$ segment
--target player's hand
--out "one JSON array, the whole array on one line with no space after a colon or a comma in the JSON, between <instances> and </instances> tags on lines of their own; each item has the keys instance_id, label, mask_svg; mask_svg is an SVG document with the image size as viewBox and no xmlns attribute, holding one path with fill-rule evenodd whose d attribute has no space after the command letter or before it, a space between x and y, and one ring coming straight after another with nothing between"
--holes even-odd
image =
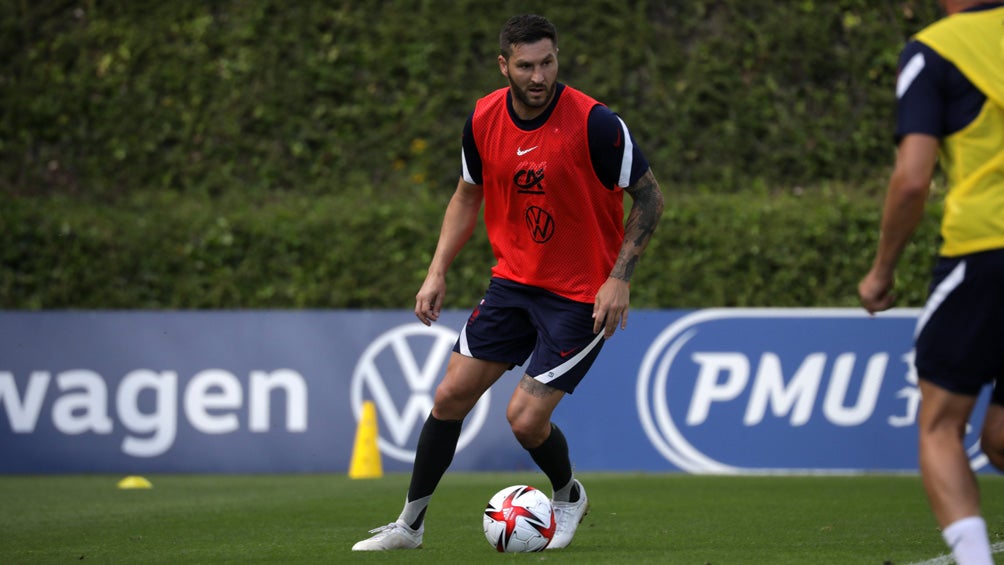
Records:
<instances>
[{"instance_id":1,"label":"player's hand","mask_svg":"<svg viewBox=\"0 0 1004 565\"><path fill-rule=\"evenodd\" d=\"M423 284L416 296L415 314L422 323L428 326L439 318L446 291L445 276L440 276L429 274Z\"/></svg>"},{"instance_id":2,"label":"player's hand","mask_svg":"<svg viewBox=\"0 0 1004 565\"><path fill-rule=\"evenodd\" d=\"M630 297L630 287L628 282L611 276L601 287L597 293L594 303L593 317L594 321L593 333L598 333L602 327L604 334L607 339L613 336L619 324L622 330L626 328L628 316Z\"/></svg>"},{"instance_id":3,"label":"player's hand","mask_svg":"<svg viewBox=\"0 0 1004 565\"><path fill-rule=\"evenodd\" d=\"M894 284L894 279L892 275L887 275L877 272L873 268L860 282L858 286L858 293L860 301L863 307L871 314L891 308L895 301L895 296L892 291Z\"/></svg>"}]
</instances>

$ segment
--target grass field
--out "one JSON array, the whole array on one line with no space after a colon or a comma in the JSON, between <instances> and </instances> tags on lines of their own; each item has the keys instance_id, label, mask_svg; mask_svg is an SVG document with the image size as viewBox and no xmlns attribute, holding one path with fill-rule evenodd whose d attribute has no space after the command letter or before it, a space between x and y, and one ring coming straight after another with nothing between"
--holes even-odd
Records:
<instances>
[{"instance_id":1,"label":"grass field","mask_svg":"<svg viewBox=\"0 0 1004 565\"><path fill-rule=\"evenodd\" d=\"M351 545L373 528L395 519L404 499L408 475L391 473L379 479L351 480L343 475L226 476L220 475L146 476L155 487L148 490L119 490L116 476L0 476L0 563L100 562L105 563L496 563L506 562L672 564L872 564L951 563L916 476L766 477L726 477L673 474L580 474L593 505L570 548L537 554L496 554L482 535L481 512L490 495L502 487L518 483L541 484L541 474L450 473L443 480L428 515L423 550L374 553L351 552ZM1004 476L980 476L984 507L994 545L1004 540Z\"/></svg>"}]
</instances>

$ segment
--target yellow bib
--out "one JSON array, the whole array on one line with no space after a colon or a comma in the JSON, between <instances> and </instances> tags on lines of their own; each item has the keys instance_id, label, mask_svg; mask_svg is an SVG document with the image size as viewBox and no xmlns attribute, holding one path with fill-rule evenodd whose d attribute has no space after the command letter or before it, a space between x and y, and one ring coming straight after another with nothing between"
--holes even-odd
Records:
<instances>
[{"instance_id":1,"label":"yellow bib","mask_svg":"<svg viewBox=\"0 0 1004 565\"><path fill-rule=\"evenodd\" d=\"M943 238L942 255L955 256L1004 247L1004 7L989 10L956 14L940 21L920 32L916 38L951 62L988 98L977 118L966 127L941 141L941 163L948 177L949 185L941 231Z\"/></svg>"}]
</instances>

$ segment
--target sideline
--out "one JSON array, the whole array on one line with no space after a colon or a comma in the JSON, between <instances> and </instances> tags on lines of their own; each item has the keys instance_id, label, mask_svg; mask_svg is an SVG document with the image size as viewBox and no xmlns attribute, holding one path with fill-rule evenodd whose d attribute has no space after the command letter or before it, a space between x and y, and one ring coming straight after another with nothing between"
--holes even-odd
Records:
<instances>
[{"instance_id":1,"label":"sideline","mask_svg":"<svg viewBox=\"0 0 1004 565\"><path fill-rule=\"evenodd\" d=\"M956 562L951 555L945 555L926 561L911 563L907 565L954 565ZM1004 552L1004 542L1000 542L991 545L990 549L992 554L996 554Z\"/></svg>"}]
</instances>

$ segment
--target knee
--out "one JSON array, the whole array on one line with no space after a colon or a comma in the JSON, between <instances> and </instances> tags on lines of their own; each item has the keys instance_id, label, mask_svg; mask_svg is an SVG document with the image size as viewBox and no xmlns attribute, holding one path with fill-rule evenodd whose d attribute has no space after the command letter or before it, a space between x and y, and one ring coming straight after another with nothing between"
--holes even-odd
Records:
<instances>
[{"instance_id":1,"label":"knee","mask_svg":"<svg viewBox=\"0 0 1004 565\"><path fill-rule=\"evenodd\" d=\"M507 411L507 418L513 433L515 437L522 447L530 449L540 446L547 438L550 433L550 423L549 419L540 419L525 411L519 412L512 409Z\"/></svg>"},{"instance_id":2,"label":"knee","mask_svg":"<svg viewBox=\"0 0 1004 565\"><path fill-rule=\"evenodd\" d=\"M981 432L981 448L984 453L992 464L998 469L1004 471L1004 408L998 404L992 403L988 408L985 417L983 428Z\"/></svg>"},{"instance_id":3,"label":"knee","mask_svg":"<svg viewBox=\"0 0 1004 565\"><path fill-rule=\"evenodd\" d=\"M463 390L453 386L444 381L436 389L434 397L434 404L432 412L437 419L448 420L463 420L477 401L477 398L471 399L469 395Z\"/></svg>"},{"instance_id":4,"label":"knee","mask_svg":"<svg viewBox=\"0 0 1004 565\"><path fill-rule=\"evenodd\" d=\"M986 433L985 430L981 437L981 449L987 457L992 465L998 469L1004 471L1004 438L1001 433Z\"/></svg>"}]
</instances>

